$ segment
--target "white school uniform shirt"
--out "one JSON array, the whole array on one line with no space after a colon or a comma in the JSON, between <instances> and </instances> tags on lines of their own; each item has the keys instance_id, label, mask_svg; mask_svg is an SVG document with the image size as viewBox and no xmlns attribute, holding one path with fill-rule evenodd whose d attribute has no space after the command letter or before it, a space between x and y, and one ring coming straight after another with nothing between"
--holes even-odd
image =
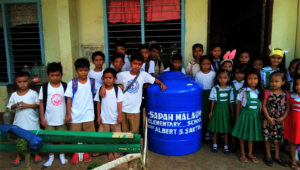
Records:
<instances>
[{"instance_id":1,"label":"white school uniform shirt","mask_svg":"<svg viewBox=\"0 0 300 170\"><path fill-rule=\"evenodd\" d=\"M118 93L116 98L116 94L115 91L114 86L111 90L107 90L106 88L106 95L105 97L101 99L101 110L100 114L102 121L103 124L117 124L117 119L119 114L118 109L118 103L123 101L123 94L122 90L118 87ZM100 102L99 91L101 89L98 89L96 94L94 98L94 101Z\"/></svg>"},{"instance_id":2,"label":"white school uniform shirt","mask_svg":"<svg viewBox=\"0 0 300 170\"><path fill-rule=\"evenodd\" d=\"M241 89L244 84L244 80L243 80L240 82L239 83L236 79L231 82L234 84L234 85L237 91L238 89L239 91L240 87Z\"/></svg>"},{"instance_id":3,"label":"white school uniform shirt","mask_svg":"<svg viewBox=\"0 0 300 170\"><path fill-rule=\"evenodd\" d=\"M269 66L262 68L260 72L261 76L261 81L263 82L264 86L265 89L267 86L267 81L271 81L269 80L267 80L267 78L266 73L269 72L270 72L270 74L278 70L280 70L280 68L278 68L275 70L274 70Z\"/></svg>"},{"instance_id":4,"label":"white school uniform shirt","mask_svg":"<svg viewBox=\"0 0 300 170\"><path fill-rule=\"evenodd\" d=\"M60 126L64 124L66 112L66 103L64 95L64 89L62 84L60 82L60 86L57 88L52 87L50 83L48 83L47 98L46 109L46 113L45 111L44 116L46 120L48 125L53 126ZM39 96L39 100L43 100L43 87L40 88Z\"/></svg>"},{"instance_id":5,"label":"white school uniform shirt","mask_svg":"<svg viewBox=\"0 0 300 170\"><path fill-rule=\"evenodd\" d=\"M196 83L202 87L204 91L205 90L209 90L212 89L214 83L214 79L216 75L216 72L210 70L210 72L206 74L201 71L197 73L195 79Z\"/></svg>"},{"instance_id":6,"label":"white school uniform shirt","mask_svg":"<svg viewBox=\"0 0 300 170\"><path fill-rule=\"evenodd\" d=\"M237 102L241 102L242 106L245 107L247 103L247 99L246 92L249 91L250 93L250 98L258 98L259 92L259 90L257 89L253 91L251 88L242 88L242 90L238 93L237 97L236 101L237 99ZM257 109L257 106L249 106L249 108L253 109ZM251 103L258 103L255 101L251 101Z\"/></svg>"},{"instance_id":7,"label":"white school uniform shirt","mask_svg":"<svg viewBox=\"0 0 300 170\"><path fill-rule=\"evenodd\" d=\"M103 70L100 72L95 72L94 70L90 70L87 77L90 78L94 78L95 80L95 88L97 89L102 86L102 85L104 81L102 80L103 72L105 69L101 69Z\"/></svg>"},{"instance_id":8,"label":"white school uniform shirt","mask_svg":"<svg viewBox=\"0 0 300 170\"><path fill-rule=\"evenodd\" d=\"M186 74L189 75L190 75L191 70L191 66L193 66L192 69L192 73L191 77L194 78L196 77L196 75L200 70L200 65L199 64L194 62L195 61L191 61L189 62L188 63L188 64L186 68Z\"/></svg>"},{"instance_id":9,"label":"white school uniform shirt","mask_svg":"<svg viewBox=\"0 0 300 170\"><path fill-rule=\"evenodd\" d=\"M151 60L149 63L149 67L148 72L150 74L154 73L153 74L155 73L154 68L155 70L155 65L154 61ZM145 71L146 62L145 64L144 62L140 70L141 71Z\"/></svg>"},{"instance_id":10,"label":"white school uniform shirt","mask_svg":"<svg viewBox=\"0 0 300 170\"><path fill-rule=\"evenodd\" d=\"M182 66L181 68L181 72L184 74L186 74L186 72L184 68ZM170 71L170 67L169 67L165 69L164 72Z\"/></svg>"},{"instance_id":11,"label":"white school uniform shirt","mask_svg":"<svg viewBox=\"0 0 300 170\"><path fill-rule=\"evenodd\" d=\"M134 114L136 114L140 112L140 107L142 99L143 84L148 83L152 84L155 82L155 78L148 73L141 71L139 76L135 83L134 83L128 91L124 93L124 97L122 105L122 112ZM115 84L122 84L125 90L128 85L132 82L136 75L131 75L129 71L124 72L118 73L117 77L118 77L116 82L115 80Z\"/></svg>"},{"instance_id":12,"label":"white school uniform shirt","mask_svg":"<svg viewBox=\"0 0 300 170\"><path fill-rule=\"evenodd\" d=\"M222 89L218 86L220 85L215 85L217 86L214 86L211 90L209 98L209 100L213 100L217 101L217 96L218 98L216 88L219 88L219 91L230 91L230 101L228 102L233 103L234 103L234 97L233 88L230 86L228 86L224 89ZM227 97L229 96L225 93L220 95L222 95L222 97ZM227 99L223 99L219 101L228 101L228 97Z\"/></svg>"},{"instance_id":13,"label":"white school uniform shirt","mask_svg":"<svg viewBox=\"0 0 300 170\"><path fill-rule=\"evenodd\" d=\"M14 119L13 124L18 126L26 130L38 130L40 129L39 116L35 109L29 108L21 110L15 109L15 113L16 112ZM18 95L17 92L12 93L8 103L7 108L11 109L11 106L17 103L22 101L27 104L39 104L39 101L37 92L33 90L29 89L29 90L25 95L21 96Z\"/></svg>"},{"instance_id":14,"label":"white school uniform shirt","mask_svg":"<svg viewBox=\"0 0 300 170\"><path fill-rule=\"evenodd\" d=\"M82 83L78 82L77 93L73 94L72 86L73 86L72 80L68 83L67 88L65 94L65 96L70 98L74 95L74 97L71 108L72 123L82 123L94 121L94 114L93 95L92 93L90 79L88 78L86 83L84 84L80 84ZM96 91L96 90L97 89L93 90Z\"/></svg>"},{"instance_id":15,"label":"white school uniform shirt","mask_svg":"<svg viewBox=\"0 0 300 170\"><path fill-rule=\"evenodd\" d=\"M291 96L292 99L293 97L295 101L300 102L300 98L297 93L292 93ZM300 105L299 104L295 104L295 103L292 105L300 107ZM300 111L299 109L292 108L294 109L292 110Z\"/></svg>"},{"instance_id":16,"label":"white school uniform shirt","mask_svg":"<svg viewBox=\"0 0 300 170\"><path fill-rule=\"evenodd\" d=\"M132 67L131 69L130 60L130 56L126 54L125 55L124 60L125 64L123 66L121 70L124 71L131 71ZM109 67L114 68L114 66L112 65Z\"/></svg>"}]
</instances>

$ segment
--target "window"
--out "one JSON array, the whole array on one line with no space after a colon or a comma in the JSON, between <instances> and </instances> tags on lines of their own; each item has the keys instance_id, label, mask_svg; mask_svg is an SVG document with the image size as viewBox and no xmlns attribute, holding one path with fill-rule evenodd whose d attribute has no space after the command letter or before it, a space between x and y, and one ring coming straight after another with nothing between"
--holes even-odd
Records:
<instances>
[{"instance_id":1,"label":"window","mask_svg":"<svg viewBox=\"0 0 300 170\"><path fill-rule=\"evenodd\" d=\"M20 72L26 64L28 67L32 67L34 63L40 64L45 62L44 58L43 47L42 27L41 18L41 9L40 0L28 0L24 1L16 0L7 0L3 1L0 1L1 8L0 17L0 85L4 85L15 82L15 73Z\"/></svg>"},{"instance_id":2,"label":"window","mask_svg":"<svg viewBox=\"0 0 300 170\"><path fill-rule=\"evenodd\" d=\"M184 43L185 27L184 8L185 0L103 0L104 12L105 36L105 44L108 44L108 49L106 46L106 64L109 64L109 59L115 52L115 42L119 40L126 42L128 51L126 52L130 54L133 52L138 52L139 44L149 44L149 46L154 43L159 44L161 48L160 57L164 64L168 65L172 54L180 54L184 57Z\"/></svg>"}]
</instances>

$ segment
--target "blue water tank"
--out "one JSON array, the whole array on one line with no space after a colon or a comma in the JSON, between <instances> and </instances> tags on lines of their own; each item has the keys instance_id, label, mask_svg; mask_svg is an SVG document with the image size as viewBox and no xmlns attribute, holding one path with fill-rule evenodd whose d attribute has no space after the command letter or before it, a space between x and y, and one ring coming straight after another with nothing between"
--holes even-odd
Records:
<instances>
[{"instance_id":1,"label":"blue water tank","mask_svg":"<svg viewBox=\"0 0 300 170\"><path fill-rule=\"evenodd\" d=\"M155 84L147 88L147 98L146 109L148 125L148 148L155 153L172 156L180 156L196 152L201 148L202 144L201 140L202 136L202 88L190 79L190 76L187 76L180 72L176 72L170 71L171 72L166 72L156 77L164 83L167 87L166 91L161 91L160 86Z\"/></svg>"}]
</instances>

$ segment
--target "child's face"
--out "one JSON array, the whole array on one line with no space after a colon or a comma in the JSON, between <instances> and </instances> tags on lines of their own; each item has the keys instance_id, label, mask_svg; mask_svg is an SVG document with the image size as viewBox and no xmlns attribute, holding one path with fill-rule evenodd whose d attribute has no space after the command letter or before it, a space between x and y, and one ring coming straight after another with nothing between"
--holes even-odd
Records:
<instances>
[{"instance_id":1,"label":"child's face","mask_svg":"<svg viewBox=\"0 0 300 170\"><path fill-rule=\"evenodd\" d=\"M256 69L261 70L263 68L263 64L261 60L255 60L253 63L253 67Z\"/></svg>"},{"instance_id":2,"label":"child's face","mask_svg":"<svg viewBox=\"0 0 300 170\"><path fill-rule=\"evenodd\" d=\"M144 61L145 63L148 59L150 55L150 53L148 49L141 49L140 52L144 57Z\"/></svg>"},{"instance_id":3,"label":"child's face","mask_svg":"<svg viewBox=\"0 0 300 170\"><path fill-rule=\"evenodd\" d=\"M245 74L239 71L239 69L236 69L235 72L235 77L238 82L242 82L244 80Z\"/></svg>"},{"instance_id":4,"label":"child's face","mask_svg":"<svg viewBox=\"0 0 300 170\"><path fill-rule=\"evenodd\" d=\"M283 84L285 84L285 81L282 80L281 76L274 75L270 77L270 83L271 89L275 90L280 89Z\"/></svg>"},{"instance_id":5,"label":"child's face","mask_svg":"<svg viewBox=\"0 0 300 170\"><path fill-rule=\"evenodd\" d=\"M20 90L24 90L28 89L30 82L31 82L29 77L25 76L23 77L17 77L16 79L16 83Z\"/></svg>"},{"instance_id":6,"label":"child's face","mask_svg":"<svg viewBox=\"0 0 300 170\"><path fill-rule=\"evenodd\" d=\"M241 54L239 58L240 63L248 63L250 59L249 54L245 52Z\"/></svg>"},{"instance_id":7,"label":"child's face","mask_svg":"<svg viewBox=\"0 0 300 170\"><path fill-rule=\"evenodd\" d=\"M121 72L120 71L124 65L125 64L122 58L117 58L112 62L111 63L114 67L117 72Z\"/></svg>"},{"instance_id":8,"label":"child's face","mask_svg":"<svg viewBox=\"0 0 300 170\"><path fill-rule=\"evenodd\" d=\"M227 73L220 73L217 78L219 83L220 83L221 86L227 85L225 84L229 81L229 77Z\"/></svg>"},{"instance_id":9,"label":"child's face","mask_svg":"<svg viewBox=\"0 0 300 170\"><path fill-rule=\"evenodd\" d=\"M89 71L89 68L80 68L76 69L76 71L77 75L78 73L78 78L84 80L82 79L86 79Z\"/></svg>"},{"instance_id":10,"label":"child's face","mask_svg":"<svg viewBox=\"0 0 300 170\"><path fill-rule=\"evenodd\" d=\"M212 55L215 61L216 60L217 60L221 54L222 51L220 47L217 47L210 51L210 52Z\"/></svg>"},{"instance_id":11,"label":"child's face","mask_svg":"<svg viewBox=\"0 0 300 170\"><path fill-rule=\"evenodd\" d=\"M196 47L193 51L193 55L195 58L196 59L200 59L203 53L203 51L200 47Z\"/></svg>"},{"instance_id":12,"label":"child's face","mask_svg":"<svg viewBox=\"0 0 300 170\"><path fill-rule=\"evenodd\" d=\"M152 59L156 60L159 56L160 54L159 50L155 48L154 47L151 51L151 55Z\"/></svg>"},{"instance_id":13,"label":"child's face","mask_svg":"<svg viewBox=\"0 0 300 170\"><path fill-rule=\"evenodd\" d=\"M106 86L109 87L107 86L111 86L115 83L113 82L117 80L117 79L118 78L114 77L112 73L105 73L102 78L103 79Z\"/></svg>"},{"instance_id":14,"label":"child's face","mask_svg":"<svg viewBox=\"0 0 300 170\"><path fill-rule=\"evenodd\" d=\"M180 66L181 68L182 62L181 60L174 60L170 62L172 63L170 64L172 64L174 69L177 70L179 70Z\"/></svg>"},{"instance_id":15,"label":"child's face","mask_svg":"<svg viewBox=\"0 0 300 170\"><path fill-rule=\"evenodd\" d=\"M142 61L134 60L130 62L130 64L132 68L133 73L135 73L139 72L139 71L141 68L143 64Z\"/></svg>"},{"instance_id":16,"label":"child's face","mask_svg":"<svg viewBox=\"0 0 300 170\"><path fill-rule=\"evenodd\" d=\"M298 79L295 81L296 85L295 88L299 96L300 92L300 79Z\"/></svg>"},{"instance_id":17,"label":"child's face","mask_svg":"<svg viewBox=\"0 0 300 170\"><path fill-rule=\"evenodd\" d=\"M54 71L56 72L49 72L48 76L52 84L53 82L55 84L60 82L60 78L61 79L63 74L59 71Z\"/></svg>"},{"instance_id":18,"label":"child's face","mask_svg":"<svg viewBox=\"0 0 300 170\"><path fill-rule=\"evenodd\" d=\"M296 69L296 67L298 63L296 62L292 63L292 64L289 71L291 76L293 77ZM300 70L299 69L299 71L300 71Z\"/></svg>"},{"instance_id":19,"label":"child's face","mask_svg":"<svg viewBox=\"0 0 300 170\"><path fill-rule=\"evenodd\" d=\"M210 60L206 59L205 59L200 63L200 67L203 73L204 72L208 72L210 70L211 64Z\"/></svg>"},{"instance_id":20,"label":"child's face","mask_svg":"<svg viewBox=\"0 0 300 170\"><path fill-rule=\"evenodd\" d=\"M256 88L256 87L258 83L258 76L255 74L250 74L249 76L248 74L247 82L250 88Z\"/></svg>"},{"instance_id":21,"label":"child's face","mask_svg":"<svg viewBox=\"0 0 300 170\"><path fill-rule=\"evenodd\" d=\"M272 55L274 56L270 56L270 62L272 66L279 66L279 65L282 61L282 57L278 55Z\"/></svg>"},{"instance_id":22,"label":"child's face","mask_svg":"<svg viewBox=\"0 0 300 170\"><path fill-rule=\"evenodd\" d=\"M125 48L122 46L117 46L116 49L117 54L118 53L122 53L125 57L125 53L127 50L127 48Z\"/></svg>"},{"instance_id":23,"label":"child's face","mask_svg":"<svg viewBox=\"0 0 300 170\"><path fill-rule=\"evenodd\" d=\"M231 62L227 62L223 64L225 65L222 66L222 69L225 69L229 71L230 73L232 70L232 63Z\"/></svg>"},{"instance_id":24,"label":"child's face","mask_svg":"<svg viewBox=\"0 0 300 170\"><path fill-rule=\"evenodd\" d=\"M103 64L104 64L104 60L103 60L102 56L98 55L97 57L96 55L93 61L93 65L94 64L96 68L102 68Z\"/></svg>"}]
</instances>

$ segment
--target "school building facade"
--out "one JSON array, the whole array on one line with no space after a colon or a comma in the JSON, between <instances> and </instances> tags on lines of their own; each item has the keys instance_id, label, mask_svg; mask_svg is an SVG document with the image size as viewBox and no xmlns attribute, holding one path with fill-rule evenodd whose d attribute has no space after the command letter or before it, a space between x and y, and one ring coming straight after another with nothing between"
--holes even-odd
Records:
<instances>
[{"instance_id":1,"label":"school building facade","mask_svg":"<svg viewBox=\"0 0 300 170\"><path fill-rule=\"evenodd\" d=\"M211 35L210 20L212 15L209 13L215 11L211 8L213 0L163 0L159 3L151 2L157 0L137 0L129 2L125 8L136 8L136 12L128 11L124 12L121 5L112 0L0 0L2 18L3 36L3 55L0 55L4 64L2 68L8 70L3 72L7 77L0 82L0 112L4 112L8 99L6 85L12 83L14 70L21 68L21 65L16 65L16 56L21 55L14 51L11 52L15 46L9 43L15 34L20 34L28 31L20 31L14 34L11 33L14 22L22 21L18 28L27 24L37 27L37 33L39 40L39 54L40 58L38 62L48 63L49 62L61 62L63 67L63 81L67 82L76 76L74 65L74 61L82 56L87 49L86 54L90 54L89 48L102 50L106 55L106 65L113 50L112 42L119 37L109 37L109 35L125 35L140 43L150 43L150 41L155 41L167 44L176 44L173 46L169 46L164 49L170 54L172 54L171 48L177 49L183 55L185 67L192 58L192 45L196 43L201 43L204 47L204 54L207 54L207 49ZM265 4L271 5L271 10L265 10L266 15L268 12L270 18L264 22L269 22L268 29L268 36L264 41L265 45L269 41L273 47L290 48L287 58L287 63L295 58L300 58L300 0L261 0ZM15 9L16 13L16 19L11 17L12 5L16 5L21 8L19 4L36 4L36 8L33 15L28 9ZM124 21L126 25L113 25L109 23L118 24L118 21L123 21L119 16L108 16L114 14L122 13L129 14L135 13L135 16L129 16L132 20L128 20ZM153 13L162 12L158 10L163 10L174 13L167 16L151 17L146 12ZM166 26L159 30L159 24L151 27L152 21L158 21L165 25L177 24L174 28ZM149 8L155 6L177 4L174 8ZM129 29L124 28L130 24L135 24L136 26ZM169 36L166 32L176 32L176 36ZM18 20L18 11L25 11ZM172 19L178 19L177 23L169 21L168 17ZM130 48L136 49L135 43L131 43ZM26 42L18 44L21 46L26 46ZM112 12L109 8L117 8ZM31 61L29 57L23 59ZM160 36L155 36L156 31ZM167 40L172 38L172 43ZM22 64L22 59L17 62ZM129 32L133 34L126 34Z\"/></svg>"}]
</instances>

